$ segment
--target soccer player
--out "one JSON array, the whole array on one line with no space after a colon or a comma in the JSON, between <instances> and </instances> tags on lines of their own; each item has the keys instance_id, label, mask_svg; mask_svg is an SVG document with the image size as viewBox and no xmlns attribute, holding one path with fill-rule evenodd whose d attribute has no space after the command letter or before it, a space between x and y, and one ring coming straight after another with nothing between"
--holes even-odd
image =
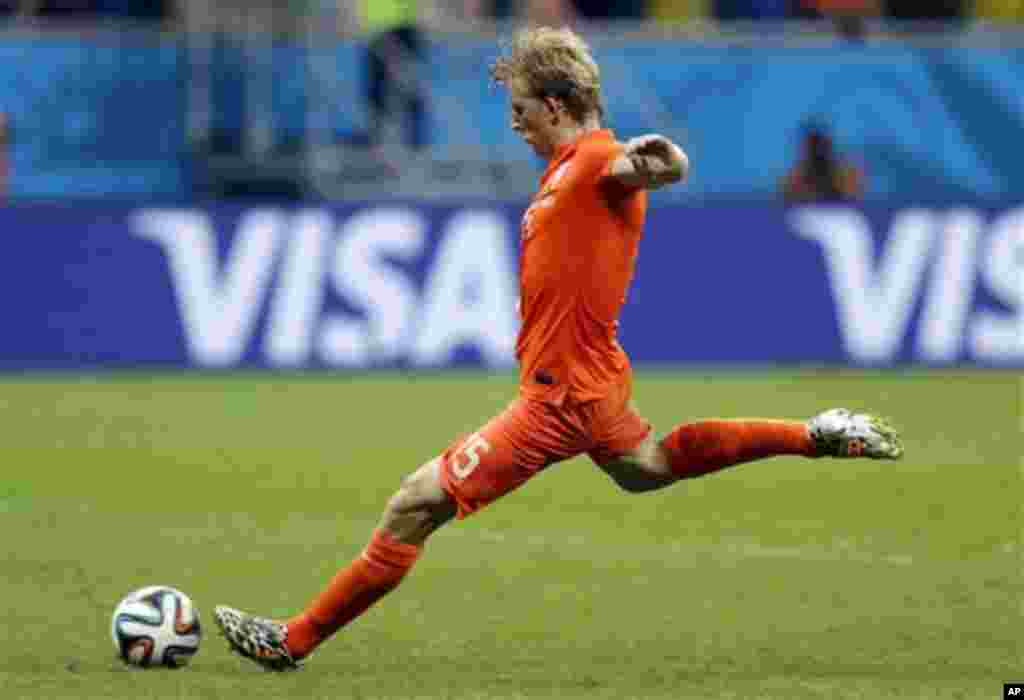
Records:
<instances>
[{"instance_id":1,"label":"soccer player","mask_svg":"<svg viewBox=\"0 0 1024 700\"><path fill-rule=\"evenodd\" d=\"M661 438L631 404L632 376L629 360L617 341L617 319L631 280L646 209L646 191L685 179L690 164L682 149L661 135L647 135L620 144L611 131L603 128L599 70L583 40L568 29L539 28L522 31L490 70L494 80L507 88L511 99L511 127L548 163L538 190L524 216L521 229L520 292L521 328L515 349L520 367L519 395L504 411L411 473L389 501L380 522L362 553L341 570L305 609L284 622L258 617L221 605L215 609L215 618L233 650L271 670L293 669L318 646L400 584L420 556L429 535L453 518L464 518L516 488L552 464L584 453L628 493L654 490L738 464L778 455L899 458L903 450L894 429L874 416L834 408L807 421L755 420L708 420L678 425Z\"/></svg>"}]
</instances>

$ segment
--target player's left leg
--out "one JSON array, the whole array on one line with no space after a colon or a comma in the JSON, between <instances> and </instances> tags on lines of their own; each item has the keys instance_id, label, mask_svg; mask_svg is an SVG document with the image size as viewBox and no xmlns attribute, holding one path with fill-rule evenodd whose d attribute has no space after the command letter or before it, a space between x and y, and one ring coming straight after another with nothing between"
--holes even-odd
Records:
<instances>
[{"instance_id":1,"label":"player's left leg","mask_svg":"<svg viewBox=\"0 0 1024 700\"><path fill-rule=\"evenodd\" d=\"M899 459L903 450L898 434L886 421L869 414L855 414L845 409L834 409L818 415L807 421L760 419L705 420L681 424L659 440L649 428L645 433L643 427L648 425L628 402L629 384L623 387L625 399L617 411L613 400L595 422L600 432L599 447L590 452L592 459L624 489L633 492L656 490L682 479L699 477L728 467L771 457L789 455L807 457L865 457L879 459Z\"/></svg>"},{"instance_id":2,"label":"player's left leg","mask_svg":"<svg viewBox=\"0 0 1024 700\"><path fill-rule=\"evenodd\" d=\"M595 456L594 461L624 489L631 492L640 492L660 489L682 479L699 477L732 466L770 457L788 455L811 457L818 456L817 449L805 422L762 419L740 420L705 420L680 425L660 440L652 431L636 446L613 455Z\"/></svg>"},{"instance_id":3,"label":"player's left leg","mask_svg":"<svg viewBox=\"0 0 1024 700\"><path fill-rule=\"evenodd\" d=\"M844 409L833 409L805 421L761 419L706 420L683 424L672 430L660 443L654 459L667 463L676 478L693 478L736 465L775 456L832 457L864 457L878 459L899 459L904 451L896 431L885 421L870 414L856 414Z\"/></svg>"}]
</instances>

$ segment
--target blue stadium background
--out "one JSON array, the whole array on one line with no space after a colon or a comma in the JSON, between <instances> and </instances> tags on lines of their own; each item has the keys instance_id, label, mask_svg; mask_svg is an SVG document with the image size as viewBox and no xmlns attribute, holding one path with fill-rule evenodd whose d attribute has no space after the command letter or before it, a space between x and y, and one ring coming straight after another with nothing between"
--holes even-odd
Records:
<instances>
[{"instance_id":1,"label":"blue stadium background","mask_svg":"<svg viewBox=\"0 0 1024 700\"><path fill-rule=\"evenodd\" d=\"M692 199L729 196L771 198L794 153L799 125L810 117L830 123L837 142L864 162L869 174L869 198L919 196L931 199L1002 198L1018 196L1024 165L1006 140L1024 131L1024 52L1015 48L860 45L721 47L666 40L615 41L597 51L605 67L609 121L623 137L649 131L653 119L679 131L697 166L682 196ZM0 42L0 59L8 69L0 88L0 108L7 112L19 135L11 147L13 195L36 198L107 195L189 198L194 165L186 154L188 61L183 41L122 32L118 36L7 38ZM434 100L462 104L464 111L433 115L431 133L435 150L473 143L498 160L523 160L525 150L508 128L504 94L489 87L484 68L499 51L494 42L464 40L430 44L426 88ZM291 44L265 47L275 139L297 139L305 129L310 77L310 49ZM240 140L245 115L242 47L226 39L215 46L212 79L216 83L217 127ZM359 43L350 40L330 49L334 70L332 127L341 138L365 127L356 84L361 73Z\"/></svg>"},{"instance_id":2,"label":"blue stadium background","mask_svg":"<svg viewBox=\"0 0 1024 700\"><path fill-rule=\"evenodd\" d=\"M755 40L740 43L594 32L592 39L604 72L610 123L623 138L656 129L683 143L695 165L688 184L655 195L636 284L623 318L623 341L638 364L1024 365L1024 171L1019 146L1024 130L1024 56L1016 33L966 41L959 35L926 41ZM11 32L0 38L0 112L8 117L7 202L0 210L5 249L0 286L8 305L0 369L145 366L389 367L511 364L518 220L527 199L523 191L410 196L384 184L356 198L323 193L288 199L237 200L209 193L209 157L195 150L195 37L141 28L87 32ZM311 44L285 38L254 44L223 34L204 43L205 128L227 144L244 144L254 118L262 119L273 147L307 141L314 121L321 139L345 144L366 127L359 91L362 42L351 38ZM508 128L504 94L488 86L485 67L499 50L493 37L435 35L429 43L423 79L432 104L427 161L464 158L540 171ZM811 119L828 125L838 148L864 170L865 196L855 203L794 207L781 202L778 183L797 158L800 126ZM264 89L256 116L251 91L254 56Z\"/></svg>"}]
</instances>

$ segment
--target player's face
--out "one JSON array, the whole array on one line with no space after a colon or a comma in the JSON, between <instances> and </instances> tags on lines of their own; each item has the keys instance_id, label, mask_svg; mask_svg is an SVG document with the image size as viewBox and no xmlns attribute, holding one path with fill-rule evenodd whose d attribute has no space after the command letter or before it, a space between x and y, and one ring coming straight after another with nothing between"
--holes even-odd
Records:
<instances>
[{"instance_id":1,"label":"player's face","mask_svg":"<svg viewBox=\"0 0 1024 700\"><path fill-rule=\"evenodd\" d=\"M509 91L511 107L511 128L517 133L542 157L550 157L554 151L556 133L551 122L553 112L548 105L542 100L532 95L527 86L520 81L514 79L509 85Z\"/></svg>"}]
</instances>

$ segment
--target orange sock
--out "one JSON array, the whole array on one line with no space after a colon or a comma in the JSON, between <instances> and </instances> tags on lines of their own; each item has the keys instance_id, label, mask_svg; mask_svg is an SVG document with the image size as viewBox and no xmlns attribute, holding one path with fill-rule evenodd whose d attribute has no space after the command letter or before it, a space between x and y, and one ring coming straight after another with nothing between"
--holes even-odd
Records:
<instances>
[{"instance_id":1,"label":"orange sock","mask_svg":"<svg viewBox=\"0 0 1024 700\"><path fill-rule=\"evenodd\" d=\"M680 425L661 441L662 446L668 451L673 472L680 478L693 478L741 463L773 456L788 455L815 456L815 445L805 424L798 421L752 419L748 420L710 420Z\"/></svg>"},{"instance_id":2,"label":"orange sock","mask_svg":"<svg viewBox=\"0 0 1024 700\"><path fill-rule=\"evenodd\" d=\"M412 567L421 551L419 546L399 542L383 529L377 529L360 557L338 572L328 585L301 614L287 621L287 648L297 659L307 655L318 645L368 609L378 600L397 586Z\"/></svg>"}]
</instances>

